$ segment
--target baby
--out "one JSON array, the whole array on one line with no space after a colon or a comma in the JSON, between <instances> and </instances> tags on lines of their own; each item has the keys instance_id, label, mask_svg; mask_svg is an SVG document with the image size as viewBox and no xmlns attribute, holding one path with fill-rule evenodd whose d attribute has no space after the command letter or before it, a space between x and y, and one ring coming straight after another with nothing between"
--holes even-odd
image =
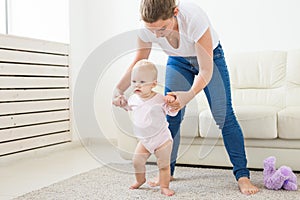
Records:
<instances>
[{"instance_id":1,"label":"baby","mask_svg":"<svg viewBox=\"0 0 300 200\"><path fill-rule=\"evenodd\" d=\"M168 128L168 123L166 119L166 114L173 116L177 115L177 112L172 112L165 102L172 102L175 100L173 96L163 96L162 94L156 93L153 89L157 84L157 70L154 64L146 60L140 60L133 68L131 75L131 85L134 90L134 94L129 97L127 102L125 98L121 100L125 102L123 108L132 112L132 120L134 129L134 133L139 140L138 144L137 144L133 158L133 163L135 171L136 183L130 186L130 189L137 189L146 182L145 174L146 170L146 162L152 153L157 157L157 165L159 169L159 180L161 193L168 196L172 196L175 192L169 188L170 176L170 159L173 140L170 132Z\"/></svg>"}]
</instances>

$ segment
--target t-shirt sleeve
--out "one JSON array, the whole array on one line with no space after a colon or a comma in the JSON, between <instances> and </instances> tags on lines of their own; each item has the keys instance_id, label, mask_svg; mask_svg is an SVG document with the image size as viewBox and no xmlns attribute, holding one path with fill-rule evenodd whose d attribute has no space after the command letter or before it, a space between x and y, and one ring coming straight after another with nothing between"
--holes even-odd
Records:
<instances>
[{"instance_id":1,"label":"t-shirt sleeve","mask_svg":"<svg viewBox=\"0 0 300 200\"><path fill-rule=\"evenodd\" d=\"M194 10L192 19L191 19L189 28L188 33L189 31L188 35L190 35L194 42L197 42L203 35L209 27L210 26L210 22L208 17L206 13L199 7L198 6L194 6Z\"/></svg>"},{"instance_id":2,"label":"t-shirt sleeve","mask_svg":"<svg viewBox=\"0 0 300 200\"><path fill-rule=\"evenodd\" d=\"M152 34L151 31L150 31L145 28L140 28L138 31L138 36L142 41L147 42L151 42L153 41L153 37L150 35Z\"/></svg>"}]
</instances>

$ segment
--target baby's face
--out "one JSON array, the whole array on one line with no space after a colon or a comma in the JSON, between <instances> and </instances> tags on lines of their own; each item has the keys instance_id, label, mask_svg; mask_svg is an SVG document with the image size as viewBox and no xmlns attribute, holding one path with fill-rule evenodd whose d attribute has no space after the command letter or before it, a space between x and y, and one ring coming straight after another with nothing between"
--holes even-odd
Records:
<instances>
[{"instance_id":1,"label":"baby's face","mask_svg":"<svg viewBox=\"0 0 300 200\"><path fill-rule=\"evenodd\" d=\"M156 81L154 80L152 75L148 70L136 69L137 70L133 70L131 77L131 85L134 90L134 93L138 95L142 98L146 98L151 94L152 90L155 86L156 85Z\"/></svg>"}]
</instances>

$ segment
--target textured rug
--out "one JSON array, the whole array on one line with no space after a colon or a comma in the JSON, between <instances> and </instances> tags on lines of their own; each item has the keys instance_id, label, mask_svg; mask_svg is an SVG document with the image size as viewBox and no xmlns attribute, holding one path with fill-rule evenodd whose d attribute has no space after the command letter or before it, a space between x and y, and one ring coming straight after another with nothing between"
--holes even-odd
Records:
<instances>
[{"instance_id":1,"label":"textured rug","mask_svg":"<svg viewBox=\"0 0 300 200\"><path fill-rule=\"evenodd\" d=\"M170 197L166 197L160 194L159 187L151 188L148 184L144 184L140 189L134 190L128 190L129 186L133 183L134 179L133 169L131 164L112 164L110 165L95 169L85 173L77 175L68 179L38 190L26 194L15 199L18 200L69 200L92 199L106 200L145 199L153 200L159 199L198 200L196 199L206 200L227 199L233 200L248 199L263 200L267 199L278 200L293 200L300 199L300 191L289 191L281 190L277 191L264 189L262 171L251 171L251 176L252 182L260 188L260 192L257 195L247 196L240 193L231 170L187 167L177 167L174 181L170 183L170 188L176 191L174 196ZM157 167L154 165L147 165L147 180L151 179L157 175ZM300 174L297 174L298 180L300 180Z\"/></svg>"}]
</instances>

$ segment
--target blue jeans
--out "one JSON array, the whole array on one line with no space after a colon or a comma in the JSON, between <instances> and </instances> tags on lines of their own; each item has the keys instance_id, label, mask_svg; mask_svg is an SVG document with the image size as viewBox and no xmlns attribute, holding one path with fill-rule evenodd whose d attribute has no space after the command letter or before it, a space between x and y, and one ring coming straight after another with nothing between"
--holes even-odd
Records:
<instances>
[{"instance_id":1,"label":"blue jeans","mask_svg":"<svg viewBox=\"0 0 300 200\"><path fill-rule=\"evenodd\" d=\"M233 165L233 172L237 181L241 177L250 177L249 171L247 168L247 161L245 151L243 134L239 124L234 113L232 106L230 83L229 75L222 47L220 44L214 49L213 54L214 66L212 78L209 83L204 89L212 114L217 124L222 131L223 141L231 162ZM196 57L185 57L169 56L166 67L165 88L165 93L172 91L186 91L190 89L193 83L195 77L199 72L199 66ZM174 140L171 158L171 174L173 177L177 157L180 140L180 128L184 115L185 109L183 107L175 117L167 116L170 131Z\"/></svg>"}]
</instances>

